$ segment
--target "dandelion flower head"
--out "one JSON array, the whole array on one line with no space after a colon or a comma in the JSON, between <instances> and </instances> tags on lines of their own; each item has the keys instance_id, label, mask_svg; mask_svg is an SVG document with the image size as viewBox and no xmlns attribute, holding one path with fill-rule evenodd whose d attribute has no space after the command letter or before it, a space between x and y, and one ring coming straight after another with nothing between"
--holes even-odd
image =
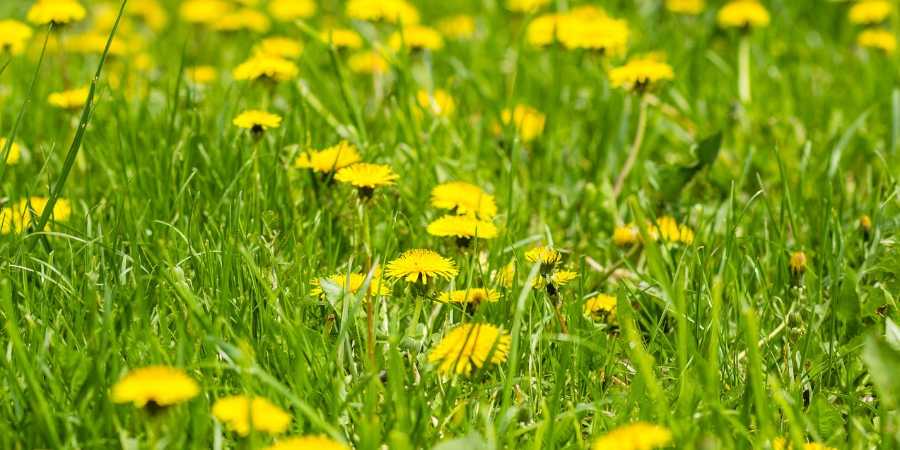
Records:
<instances>
[{"instance_id":1,"label":"dandelion flower head","mask_svg":"<svg viewBox=\"0 0 900 450\"><path fill-rule=\"evenodd\" d=\"M863 0L854 4L849 11L849 18L852 23L863 25L869 25L882 23L889 17L893 9L891 2L887 0Z\"/></svg>"},{"instance_id":2,"label":"dandelion flower head","mask_svg":"<svg viewBox=\"0 0 900 450\"><path fill-rule=\"evenodd\" d=\"M236 67L233 72L233 75L236 80L258 80L287 81L297 77L299 71L297 66L292 62L283 58L264 54L256 54Z\"/></svg>"},{"instance_id":3,"label":"dandelion flower head","mask_svg":"<svg viewBox=\"0 0 900 450\"><path fill-rule=\"evenodd\" d=\"M380 21L407 25L419 23L420 18L418 10L411 4L405 0L350 0L347 4L346 8L347 14L350 18L358 20L375 22Z\"/></svg>"},{"instance_id":4,"label":"dandelion flower head","mask_svg":"<svg viewBox=\"0 0 900 450\"><path fill-rule=\"evenodd\" d=\"M592 450L650 450L667 446L671 444L672 440L672 436L671 431L667 428L662 426L641 422L637 422L628 425L622 426L613 430L596 440L592 446Z\"/></svg>"},{"instance_id":5,"label":"dandelion flower head","mask_svg":"<svg viewBox=\"0 0 900 450\"><path fill-rule=\"evenodd\" d=\"M862 47L880 50L887 54L891 54L895 52L897 47L897 39L895 34L891 31L880 29L869 29L861 32L857 39L857 43Z\"/></svg>"},{"instance_id":6,"label":"dandelion flower head","mask_svg":"<svg viewBox=\"0 0 900 450\"><path fill-rule=\"evenodd\" d=\"M611 85L631 91L642 92L665 80L670 80L674 79L674 70L670 65L653 56L635 58L629 61L623 66L611 69L609 74Z\"/></svg>"},{"instance_id":7,"label":"dandelion flower head","mask_svg":"<svg viewBox=\"0 0 900 450\"><path fill-rule=\"evenodd\" d=\"M288 22L311 17L316 13L316 3L312 0L270 0L268 7L270 13L274 19L283 22Z\"/></svg>"},{"instance_id":8,"label":"dandelion flower head","mask_svg":"<svg viewBox=\"0 0 900 450\"><path fill-rule=\"evenodd\" d=\"M16 20L0 20L0 53L5 52L15 55L21 53L27 42L33 34L32 29L25 24Z\"/></svg>"},{"instance_id":9,"label":"dandelion flower head","mask_svg":"<svg viewBox=\"0 0 900 450\"><path fill-rule=\"evenodd\" d=\"M469 288L471 289L455 290L441 293L438 300L443 303L475 304L476 305L485 302L495 302L499 300L500 296L499 292L493 289L479 288Z\"/></svg>"},{"instance_id":10,"label":"dandelion flower head","mask_svg":"<svg viewBox=\"0 0 900 450\"><path fill-rule=\"evenodd\" d=\"M417 100L420 107L436 116L445 117L452 115L455 110L455 102L452 96L446 91L442 89L436 89L431 92L423 89L418 91L417 96Z\"/></svg>"},{"instance_id":11,"label":"dandelion flower head","mask_svg":"<svg viewBox=\"0 0 900 450\"><path fill-rule=\"evenodd\" d=\"M389 37L388 44L392 49L397 50L404 48L415 50L438 50L444 47L443 38L438 30L430 27L421 25L405 25Z\"/></svg>"},{"instance_id":12,"label":"dandelion flower head","mask_svg":"<svg viewBox=\"0 0 900 450\"><path fill-rule=\"evenodd\" d=\"M671 12L678 14L691 15L697 15L701 13L705 7L705 0L666 0L666 9Z\"/></svg>"},{"instance_id":13,"label":"dandelion flower head","mask_svg":"<svg viewBox=\"0 0 900 450\"><path fill-rule=\"evenodd\" d=\"M48 96L48 101L51 105L61 109L72 110L82 108L86 104L89 93L89 87L83 87L75 89L53 93Z\"/></svg>"},{"instance_id":14,"label":"dandelion flower head","mask_svg":"<svg viewBox=\"0 0 900 450\"><path fill-rule=\"evenodd\" d=\"M604 319L610 323L614 323L616 320L617 298L607 294L598 294L586 301L584 307L584 315L596 319Z\"/></svg>"},{"instance_id":15,"label":"dandelion flower head","mask_svg":"<svg viewBox=\"0 0 900 450\"><path fill-rule=\"evenodd\" d=\"M21 157L21 148L17 143L13 142L10 146L9 153L6 158L6 164L10 165L14 165L18 163ZM0 137L0 153L4 150L8 142L6 138Z\"/></svg>"},{"instance_id":16,"label":"dandelion flower head","mask_svg":"<svg viewBox=\"0 0 900 450\"><path fill-rule=\"evenodd\" d=\"M413 249L405 252L395 259L387 264L386 271L388 277L394 279L403 279L412 283L427 283L430 278L440 278L448 280L458 275L458 270L454 262L433 251L425 249Z\"/></svg>"},{"instance_id":17,"label":"dandelion flower head","mask_svg":"<svg viewBox=\"0 0 900 450\"><path fill-rule=\"evenodd\" d=\"M490 324L464 324L456 327L447 334L428 355L428 363L437 364L437 370L444 375L470 375L473 369L480 368L487 364L498 364L506 361L511 343L511 337L500 329Z\"/></svg>"},{"instance_id":18,"label":"dandelion flower head","mask_svg":"<svg viewBox=\"0 0 900 450\"><path fill-rule=\"evenodd\" d=\"M290 426L291 416L284 410L262 397L250 397L243 395L235 395L221 398L214 403L212 409L213 416L241 436L249 435L252 426L253 431L271 434L281 434Z\"/></svg>"},{"instance_id":19,"label":"dandelion flower head","mask_svg":"<svg viewBox=\"0 0 900 450\"><path fill-rule=\"evenodd\" d=\"M323 436L305 436L303 437L293 437L280 440L272 445L265 448L264 450L351 450L348 446Z\"/></svg>"},{"instance_id":20,"label":"dandelion flower head","mask_svg":"<svg viewBox=\"0 0 900 450\"><path fill-rule=\"evenodd\" d=\"M529 106L520 104L515 106L512 110L508 109L504 109L501 113L501 121L504 126L512 126L517 132L519 137L525 142L529 142L534 140L542 134L545 126L546 116L537 110Z\"/></svg>"},{"instance_id":21,"label":"dandelion flower head","mask_svg":"<svg viewBox=\"0 0 900 450\"><path fill-rule=\"evenodd\" d=\"M149 405L164 407L184 402L199 394L199 385L181 369L159 365L137 369L130 372L113 386L111 396L114 403L132 403L137 407L142 408Z\"/></svg>"},{"instance_id":22,"label":"dandelion flower head","mask_svg":"<svg viewBox=\"0 0 900 450\"><path fill-rule=\"evenodd\" d=\"M450 210L459 215L474 215L483 220L491 220L497 213L497 208L494 197L475 185L460 181L452 181L440 184L432 189L431 196L431 205L436 208Z\"/></svg>"},{"instance_id":23,"label":"dandelion flower head","mask_svg":"<svg viewBox=\"0 0 900 450\"><path fill-rule=\"evenodd\" d=\"M255 133L260 133L269 129L278 128L282 122L282 118L278 115L263 111L255 110L249 110L242 113L233 119L233 124L237 127L250 130Z\"/></svg>"},{"instance_id":24,"label":"dandelion flower head","mask_svg":"<svg viewBox=\"0 0 900 450\"><path fill-rule=\"evenodd\" d=\"M431 235L441 237L474 238L491 239L496 237L498 233L497 227L493 223L480 220L473 216L467 215L446 215L431 222L427 227L427 232Z\"/></svg>"},{"instance_id":25,"label":"dandelion flower head","mask_svg":"<svg viewBox=\"0 0 900 450\"><path fill-rule=\"evenodd\" d=\"M767 26L770 22L770 15L767 9L756 0L733 0L721 8L717 15L717 21L720 26L727 28L736 28L747 29Z\"/></svg>"},{"instance_id":26,"label":"dandelion flower head","mask_svg":"<svg viewBox=\"0 0 900 450\"><path fill-rule=\"evenodd\" d=\"M355 146L346 141L342 141L337 144L320 151L310 150L301 154L295 162L295 166L299 168L305 168L314 170L315 172L328 173L335 171L359 162L361 158Z\"/></svg>"},{"instance_id":27,"label":"dandelion flower head","mask_svg":"<svg viewBox=\"0 0 900 450\"><path fill-rule=\"evenodd\" d=\"M358 188L366 188L373 189L377 187L393 185L399 177L389 165L382 164L362 163L357 163L341 169L335 174L335 180L346 183Z\"/></svg>"},{"instance_id":28,"label":"dandelion flower head","mask_svg":"<svg viewBox=\"0 0 900 450\"><path fill-rule=\"evenodd\" d=\"M49 24L62 25L78 22L84 19L87 13L84 7L76 0L38 0L28 11L26 17L29 22L36 25L45 25Z\"/></svg>"}]
</instances>

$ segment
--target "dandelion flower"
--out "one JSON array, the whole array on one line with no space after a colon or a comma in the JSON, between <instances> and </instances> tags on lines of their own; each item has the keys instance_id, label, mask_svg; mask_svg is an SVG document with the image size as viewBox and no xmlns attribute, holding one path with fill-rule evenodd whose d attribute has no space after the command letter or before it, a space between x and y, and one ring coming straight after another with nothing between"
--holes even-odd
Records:
<instances>
[{"instance_id":1,"label":"dandelion flower","mask_svg":"<svg viewBox=\"0 0 900 450\"><path fill-rule=\"evenodd\" d=\"M405 252L386 266L388 277L394 279L403 279L412 283L428 283L429 278L440 278L448 280L456 276L458 271L454 262L433 251L425 249L413 249Z\"/></svg>"},{"instance_id":2,"label":"dandelion flower","mask_svg":"<svg viewBox=\"0 0 900 450\"><path fill-rule=\"evenodd\" d=\"M126 9L125 13L131 17L137 18L145 23L150 30L158 31L165 27L168 21L168 15L165 8L156 0L144 0L139 2L130 3Z\"/></svg>"},{"instance_id":3,"label":"dandelion flower","mask_svg":"<svg viewBox=\"0 0 900 450\"><path fill-rule=\"evenodd\" d=\"M242 113L233 119L233 124L240 128L250 130L254 135L258 135L269 129L278 128L282 122L282 118L275 114L257 110L249 110Z\"/></svg>"},{"instance_id":4,"label":"dandelion flower","mask_svg":"<svg viewBox=\"0 0 900 450\"><path fill-rule=\"evenodd\" d=\"M772 446L773 450L788 450L792 449L792 445L790 445L786 439L782 438L777 438L773 441ZM835 448L827 446L823 444L817 443L807 443L802 446L803 450L836 450Z\"/></svg>"},{"instance_id":5,"label":"dandelion flower","mask_svg":"<svg viewBox=\"0 0 900 450\"><path fill-rule=\"evenodd\" d=\"M515 279L516 269L516 263L514 259L507 264L493 273L493 280L496 285L507 289L511 288Z\"/></svg>"},{"instance_id":6,"label":"dandelion flower","mask_svg":"<svg viewBox=\"0 0 900 450\"><path fill-rule=\"evenodd\" d=\"M493 289L477 288L469 288L471 289L455 290L441 293L438 300L443 303L448 303L471 304L477 305L483 302L497 302L500 297L499 292Z\"/></svg>"},{"instance_id":7,"label":"dandelion flower","mask_svg":"<svg viewBox=\"0 0 900 450\"><path fill-rule=\"evenodd\" d=\"M346 183L358 188L360 197L364 199L370 198L375 188L383 186L392 186L399 177L392 169L389 165L365 163L357 163L338 170L335 176L335 180Z\"/></svg>"},{"instance_id":8,"label":"dandelion flower","mask_svg":"<svg viewBox=\"0 0 900 450\"><path fill-rule=\"evenodd\" d=\"M599 294L585 301L584 310L584 315L596 320L604 320L610 323L616 323L617 298L606 294Z\"/></svg>"},{"instance_id":9,"label":"dandelion flower","mask_svg":"<svg viewBox=\"0 0 900 450\"><path fill-rule=\"evenodd\" d=\"M544 14L531 21L526 29L526 39L528 43L534 46L541 47L551 45L559 40L559 32L571 17L567 14L552 13L554 14Z\"/></svg>"},{"instance_id":10,"label":"dandelion flower","mask_svg":"<svg viewBox=\"0 0 900 450\"><path fill-rule=\"evenodd\" d=\"M557 294L559 288L568 284L578 278L578 273L573 271L565 270L558 270L536 278L532 286L537 289L545 288L549 295L554 296Z\"/></svg>"},{"instance_id":11,"label":"dandelion flower","mask_svg":"<svg viewBox=\"0 0 900 450\"><path fill-rule=\"evenodd\" d=\"M89 93L89 88L87 87L80 88L64 91L50 94L47 101L52 105L58 108L68 110L76 110L82 108L86 104Z\"/></svg>"},{"instance_id":12,"label":"dandelion flower","mask_svg":"<svg viewBox=\"0 0 900 450\"><path fill-rule=\"evenodd\" d=\"M432 92L424 90L419 90L417 94L417 100L420 107L436 116L445 117L452 115L455 110L455 102L452 96L446 91L442 89L437 89Z\"/></svg>"},{"instance_id":13,"label":"dandelion flower","mask_svg":"<svg viewBox=\"0 0 900 450\"><path fill-rule=\"evenodd\" d=\"M626 50L629 36L629 28L626 21L612 18L604 15L590 15L586 17L578 15L570 15L564 26L558 29L558 38L561 44L569 49L588 49L615 56L624 54Z\"/></svg>"},{"instance_id":14,"label":"dandelion flower","mask_svg":"<svg viewBox=\"0 0 900 450\"><path fill-rule=\"evenodd\" d=\"M69 50L75 53L100 55L106 50L106 46L108 39L108 35L95 32L86 32L71 37L66 43L65 47ZM122 56L127 53L128 47L120 38L116 38L110 43L108 55L113 56Z\"/></svg>"},{"instance_id":15,"label":"dandelion flower","mask_svg":"<svg viewBox=\"0 0 900 450\"><path fill-rule=\"evenodd\" d=\"M501 121L504 126L512 126L515 130L522 141L526 142L530 142L534 140L542 134L545 126L546 116L541 113L537 110L527 105L517 105L512 110L508 109L504 109L501 113Z\"/></svg>"},{"instance_id":16,"label":"dandelion flower","mask_svg":"<svg viewBox=\"0 0 900 450\"><path fill-rule=\"evenodd\" d=\"M458 40L470 39L475 36L476 26L475 19L469 15L456 15L441 19L437 22L436 27L440 32L444 36L451 39L460 39Z\"/></svg>"},{"instance_id":17,"label":"dandelion flower","mask_svg":"<svg viewBox=\"0 0 900 450\"><path fill-rule=\"evenodd\" d=\"M614 227L612 239L614 244L619 247L624 247L636 244L639 240L640 236L639 231L635 225L631 224Z\"/></svg>"},{"instance_id":18,"label":"dandelion flower","mask_svg":"<svg viewBox=\"0 0 900 450\"><path fill-rule=\"evenodd\" d=\"M490 324L463 324L450 331L428 355L428 363L437 364L437 370L444 375L470 375L473 369L479 369L488 363L497 364L506 361L511 343L511 337L500 329Z\"/></svg>"},{"instance_id":19,"label":"dandelion flower","mask_svg":"<svg viewBox=\"0 0 900 450\"><path fill-rule=\"evenodd\" d=\"M528 262L533 264L538 263L541 265L541 269L543 273L547 273L561 261L561 256L559 252L551 247L543 246L539 246L529 250L525 253L525 257Z\"/></svg>"},{"instance_id":20,"label":"dandelion flower","mask_svg":"<svg viewBox=\"0 0 900 450\"><path fill-rule=\"evenodd\" d=\"M32 217L38 218L42 216L46 207L49 202L49 198L36 196L23 199L5 208L0 209L0 233L5 234L22 232L33 226ZM70 218L72 210L69 200L60 197L55 204L50 218L58 222L65 222Z\"/></svg>"},{"instance_id":21,"label":"dandelion flower","mask_svg":"<svg viewBox=\"0 0 900 450\"><path fill-rule=\"evenodd\" d=\"M669 446L672 441L672 434L668 428L643 422L638 422L619 427L613 430L596 440L592 446L592 450L649 450Z\"/></svg>"},{"instance_id":22,"label":"dandelion flower","mask_svg":"<svg viewBox=\"0 0 900 450\"><path fill-rule=\"evenodd\" d=\"M77 0L39 0L28 10L26 17L29 22L36 25L44 25L51 24L59 26L78 22L84 19L86 15L86 10Z\"/></svg>"},{"instance_id":23,"label":"dandelion flower","mask_svg":"<svg viewBox=\"0 0 900 450\"><path fill-rule=\"evenodd\" d=\"M807 265L807 255L802 251L797 251L790 254L789 267L791 272L798 275L804 273L806 269Z\"/></svg>"},{"instance_id":24,"label":"dandelion flower","mask_svg":"<svg viewBox=\"0 0 900 450\"><path fill-rule=\"evenodd\" d=\"M364 283L368 274L354 272L352 273L336 273L324 279L339 287L342 291L348 289L349 293L355 296ZM368 290L370 295L385 296L390 295L390 289L386 282L382 281L380 268L373 275L370 281ZM312 281L314 287L309 293L314 296L320 297L325 294L324 287L321 279L317 279Z\"/></svg>"},{"instance_id":25,"label":"dandelion flower","mask_svg":"<svg viewBox=\"0 0 900 450\"><path fill-rule=\"evenodd\" d=\"M623 66L611 69L609 74L611 85L631 91L638 92L643 92L665 80L670 80L674 79L674 69L668 64L661 61L654 57L643 57L632 59Z\"/></svg>"},{"instance_id":26,"label":"dandelion flower","mask_svg":"<svg viewBox=\"0 0 900 450\"><path fill-rule=\"evenodd\" d=\"M264 450L351 450L348 446L323 436L305 436L303 437L293 437L280 440L272 445L265 448Z\"/></svg>"},{"instance_id":27,"label":"dandelion flower","mask_svg":"<svg viewBox=\"0 0 900 450\"><path fill-rule=\"evenodd\" d=\"M727 28L736 28L747 29L767 26L770 22L770 15L767 9L756 0L732 0L720 9L717 15L717 21L720 26Z\"/></svg>"},{"instance_id":28,"label":"dandelion flower","mask_svg":"<svg viewBox=\"0 0 900 450\"><path fill-rule=\"evenodd\" d=\"M363 43L362 37L354 30L342 28L333 28L321 32L320 35L321 39L339 49L358 49L362 47Z\"/></svg>"},{"instance_id":29,"label":"dandelion flower","mask_svg":"<svg viewBox=\"0 0 900 450\"><path fill-rule=\"evenodd\" d=\"M649 234L652 239L656 240L660 238L665 242L670 243L680 243L688 245L692 243L694 238L694 233L690 228L684 225L679 225L675 219L670 216L664 216L657 219L656 223L649 228Z\"/></svg>"},{"instance_id":30,"label":"dandelion flower","mask_svg":"<svg viewBox=\"0 0 900 450\"><path fill-rule=\"evenodd\" d=\"M259 33L265 33L270 29L271 25L269 18L262 13L254 9L248 8L244 8L224 15L216 19L212 24L212 29L222 32L226 32L249 31Z\"/></svg>"},{"instance_id":31,"label":"dandelion flower","mask_svg":"<svg viewBox=\"0 0 900 450\"><path fill-rule=\"evenodd\" d=\"M268 8L273 18L282 22L291 22L300 19L304 19L314 16L316 9L316 5L314 1L310 0L270 0Z\"/></svg>"},{"instance_id":32,"label":"dandelion flower","mask_svg":"<svg viewBox=\"0 0 900 450\"><path fill-rule=\"evenodd\" d=\"M22 52L27 42L33 34L32 29L25 24L15 20L0 20L0 53L8 53L16 55Z\"/></svg>"},{"instance_id":33,"label":"dandelion flower","mask_svg":"<svg viewBox=\"0 0 900 450\"><path fill-rule=\"evenodd\" d=\"M418 10L411 4L404 0L350 0L346 6L347 15L352 19L372 22L381 21L406 25L414 24L418 23L420 18Z\"/></svg>"},{"instance_id":34,"label":"dandelion flower","mask_svg":"<svg viewBox=\"0 0 900 450\"><path fill-rule=\"evenodd\" d=\"M497 227L493 223L477 219L473 216L461 215L446 215L430 223L427 227L427 232L431 235L439 237L455 237L459 240L466 241L460 246L465 246L471 238L492 239L496 237L498 233Z\"/></svg>"},{"instance_id":35,"label":"dandelion flower","mask_svg":"<svg viewBox=\"0 0 900 450\"><path fill-rule=\"evenodd\" d=\"M288 427L291 421L291 416L285 411L264 398L260 397L250 397L243 395L235 395L217 399L212 408L212 414L218 420L224 423L232 430L242 437L250 434L251 426L254 431L272 434L279 434L284 432Z\"/></svg>"},{"instance_id":36,"label":"dandelion flower","mask_svg":"<svg viewBox=\"0 0 900 450\"><path fill-rule=\"evenodd\" d=\"M867 234L871 232L873 226L871 218L868 215L864 214L859 218L859 227L863 232L863 233ZM0 146L1 148L4 140L0 139Z\"/></svg>"},{"instance_id":37,"label":"dandelion flower","mask_svg":"<svg viewBox=\"0 0 900 450\"><path fill-rule=\"evenodd\" d=\"M258 80L287 81L297 77L299 71L296 65L291 61L275 56L257 54L236 67L233 72L233 75L236 80Z\"/></svg>"},{"instance_id":38,"label":"dandelion flower","mask_svg":"<svg viewBox=\"0 0 900 450\"><path fill-rule=\"evenodd\" d=\"M232 8L231 4L223 0L187 0L180 3L179 11L181 18L186 22L192 24L199 24L206 25L211 24L223 16L231 12Z\"/></svg>"},{"instance_id":39,"label":"dandelion flower","mask_svg":"<svg viewBox=\"0 0 900 450\"><path fill-rule=\"evenodd\" d=\"M315 172L328 173L344 168L360 161L361 159L356 147L346 141L342 141L333 146L320 151L311 150L301 154L295 162L295 166L299 168L305 168L314 170Z\"/></svg>"},{"instance_id":40,"label":"dandelion flower","mask_svg":"<svg viewBox=\"0 0 900 450\"><path fill-rule=\"evenodd\" d=\"M10 146L9 153L6 158L6 165L14 165L18 163L21 157L21 148L17 143L13 142ZM4 150L7 144L7 139L0 137L0 153Z\"/></svg>"},{"instance_id":41,"label":"dandelion flower","mask_svg":"<svg viewBox=\"0 0 900 450\"><path fill-rule=\"evenodd\" d=\"M857 39L857 43L862 47L880 50L887 54L891 54L895 52L897 47L897 39L895 34L891 31L879 29L869 29L861 32Z\"/></svg>"},{"instance_id":42,"label":"dandelion flower","mask_svg":"<svg viewBox=\"0 0 900 450\"><path fill-rule=\"evenodd\" d=\"M298 41L291 38L279 36L274 36L262 40L254 49L257 54L268 55L287 59L299 57L302 52L303 48L302 44Z\"/></svg>"},{"instance_id":43,"label":"dandelion flower","mask_svg":"<svg viewBox=\"0 0 900 450\"><path fill-rule=\"evenodd\" d=\"M509 11L520 13L530 13L545 6L550 3L550 0L506 0L506 6Z\"/></svg>"},{"instance_id":44,"label":"dandelion flower","mask_svg":"<svg viewBox=\"0 0 900 450\"><path fill-rule=\"evenodd\" d=\"M453 181L440 184L432 189L431 196L431 205L437 208L450 210L459 215L474 215L483 220L491 220L497 213L497 207L493 196L485 192L479 187L469 183L458 181Z\"/></svg>"},{"instance_id":45,"label":"dandelion flower","mask_svg":"<svg viewBox=\"0 0 900 450\"><path fill-rule=\"evenodd\" d=\"M863 0L853 5L849 12L849 18L852 23L862 25L868 25L879 24L887 20L893 9L891 2L887 0Z\"/></svg>"},{"instance_id":46,"label":"dandelion flower","mask_svg":"<svg viewBox=\"0 0 900 450\"><path fill-rule=\"evenodd\" d=\"M444 45L442 35L436 30L427 26L417 25L405 25L399 30L394 32L388 39L388 45L395 50L406 48L414 50L421 50L425 49L433 51L441 49Z\"/></svg>"},{"instance_id":47,"label":"dandelion flower","mask_svg":"<svg viewBox=\"0 0 900 450\"><path fill-rule=\"evenodd\" d=\"M142 408L146 407L151 408L171 406L191 399L200 393L198 384L181 369L165 366L150 366L131 371L113 386L111 396L114 403L132 403L135 407Z\"/></svg>"},{"instance_id":48,"label":"dandelion flower","mask_svg":"<svg viewBox=\"0 0 900 450\"><path fill-rule=\"evenodd\" d=\"M185 71L187 79L193 83L199 85L204 85L212 83L217 79L218 75L217 69L215 67L207 65L201 65L188 68Z\"/></svg>"},{"instance_id":49,"label":"dandelion flower","mask_svg":"<svg viewBox=\"0 0 900 450\"><path fill-rule=\"evenodd\" d=\"M668 11L678 14L691 15L697 15L701 13L705 7L705 0L666 0L665 6Z\"/></svg>"},{"instance_id":50,"label":"dandelion flower","mask_svg":"<svg viewBox=\"0 0 900 450\"><path fill-rule=\"evenodd\" d=\"M379 53L375 51L366 51L364 52L356 53L350 56L347 63L352 72L362 74L379 74L387 72L389 65L386 59Z\"/></svg>"}]
</instances>

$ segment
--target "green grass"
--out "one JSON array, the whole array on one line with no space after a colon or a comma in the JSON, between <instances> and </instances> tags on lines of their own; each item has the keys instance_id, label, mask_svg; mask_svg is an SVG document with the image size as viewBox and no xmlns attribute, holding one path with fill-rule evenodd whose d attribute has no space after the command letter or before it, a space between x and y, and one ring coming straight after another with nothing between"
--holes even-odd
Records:
<instances>
[{"instance_id":1,"label":"green grass","mask_svg":"<svg viewBox=\"0 0 900 450\"><path fill-rule=\"evenodd\" d=\"M623 60L556 48L537 50L522 41L525 18L513 16L495 2L416 2L427 24L454 12L476 15L481 34L472 42L449 41L440 52L403 56L380 82L348 70L346 53L334 52L312 37L329 19L360 29L368 39L385 38L391 26L348 22L341 2L327 1L307 24L274 24L273 32L304 40L299 79L273 88L230 80L229 71L248 56L259 35L220 34L180 24L171 0L169 27L146 42L155 63L149 72L134 69L134 59L109 55L82 135L76 134L80 115L54 109L45 101L50 92L90 83L101 57L48 50L37 68L46 29L36 29L28 52L14 56L0 73L0 132L27 149L25 157L1 171L4 207L30 196L59 195L72 203L71 219L0 237L0 448L169 448L174 449L265 448L270 437L237 438L210 417L214 399L238 392L265 396L292 413L289 435L326 434L360 449L582 449L614 427L641 420L670 427L676 449L764 449L775 436L843 449L900 448L900 337L898 333L900 84L897 57L859 49L843 2L768 0L773 24L750 35L753 101L738 103L738 34L715 27L716 0L697 18L672 16L656 1L607 1L602 6L632 27L631 52L664 51L677 77L656 90L641 153L618 198L612 192L637 126L640 99L610 85L604 72ZM491 285L491 272L516 259L519 277L498 301L470 311L425 300L416 316L416 296L403 281L375 303L375 342L368 339L365 300L351 296L325 301L310 295L313 281L336 272L367 271L411 248L431 248L457 261L461 275L437 288ZM475 182L498 199L500 236L466 250L424 232L428 223L442 213L429 205L430 188L449 179ZM464 377L441 377L427 361L428 351L454 324L487 321L513 334L508 361ZM377 190L372 201L361 206L354 190L292 166L301 150L330 146L342 138L354 141L367 161L390 164L400 176L396 186ZM128 370L153 364L180 366L201 384L202 395L157 417L110 400L110 389ZM650 241L636 252L614 246L610 237L617 223L642 223L667 213L696 232L692 246L672 246ZM580 275L555 298L524 286L539 274L523 254L539 242L563 250L566 267ZM527 103L548 116L540 139L528 144L491 131L502 108ZM265 106L285 119L258 142L230 123L240 111ZM413 98L420 87L446 88L456 100L457 112L446 120L420 114ZM583 317L584 299L601 292L619 297L617 327ZM216 65L223 78L202 91L184 82L183 69L198 64ZM0 18L23 19L31 2L2 2ZM800 249L809 257L805 275L791 274L789 256ZM698 143L719 131L724 138L715 159ZM134 92L110 87L110 74L128 74ZM864 213L874 222L868 236L857 225ZM86 24L53 32L74 35Z\"/></svg>"}]
</instances>

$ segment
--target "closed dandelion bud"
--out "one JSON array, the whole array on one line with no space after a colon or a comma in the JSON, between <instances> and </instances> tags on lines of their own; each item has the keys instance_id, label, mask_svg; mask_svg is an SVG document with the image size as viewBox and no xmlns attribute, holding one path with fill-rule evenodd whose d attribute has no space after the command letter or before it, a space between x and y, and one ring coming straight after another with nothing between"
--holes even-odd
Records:
<instances>
[{"instance_id":1,"label":"closed dandelion bud","mask_svg":"<svg viewBox=\"0 0 900 450\"><path fill-rule=\"evenodd\" d=\"M868 215L862 215L859 220L859 227L863 234L865 239L869 240L872 228L872 221Z\"/></svg>"},{"instance_id":2,"label":"closed dandelion bud","mask_svg":"<svg viewBox=\"0 0 900 450\"><path fill-rule=\"evenodd\" d=\"M789 265L791 272L796 275L804 274L807 264L807 258L806 254L802 251L797 251L792 253L790 258Z\"/></svg>"}]
</instances>

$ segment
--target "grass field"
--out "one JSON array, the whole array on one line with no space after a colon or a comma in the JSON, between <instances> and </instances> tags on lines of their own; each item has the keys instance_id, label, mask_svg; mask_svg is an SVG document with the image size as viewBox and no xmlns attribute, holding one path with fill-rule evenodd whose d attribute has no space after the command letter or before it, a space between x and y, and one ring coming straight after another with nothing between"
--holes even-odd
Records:
<instances>
[{"instance_id":1,"label":"grass field","mask_svg":"<svg viewBox=\"0 0 900 450\"><path fill-rule=\"evenodd\" d=\"M900 67L895 50L899 16L896 3L801 0L677 1L403 0L184 0L78 0L0 1L0 137L6 162L0 171L0 357L0 449L621 449L900 449L900 245L900 168Z\"/></svg>"}]
</instances>

